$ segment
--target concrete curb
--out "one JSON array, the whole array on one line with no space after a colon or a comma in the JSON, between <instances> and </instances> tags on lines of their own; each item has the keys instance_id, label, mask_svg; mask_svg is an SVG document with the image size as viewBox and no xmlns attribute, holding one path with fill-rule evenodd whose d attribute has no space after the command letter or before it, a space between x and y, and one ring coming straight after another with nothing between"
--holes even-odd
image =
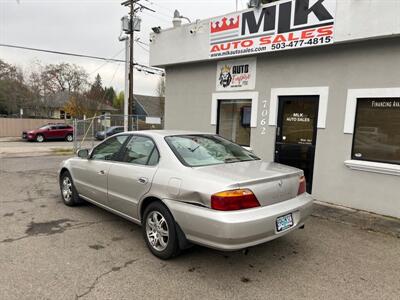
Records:
<instances>
[{"instance_id":1,"label":"concrete curb","mask_svg":"<svg viewBox=\"0 0 400 300\"><path fill-rule=\"evenodd\" d=\"M400 219L389 217L379 215L359 210L338 206L332 204L316 201L312 215L314 217L320 218L336 222L353 226L363 230L391 235L400 239Z\"/></svg>"}]
</instances>

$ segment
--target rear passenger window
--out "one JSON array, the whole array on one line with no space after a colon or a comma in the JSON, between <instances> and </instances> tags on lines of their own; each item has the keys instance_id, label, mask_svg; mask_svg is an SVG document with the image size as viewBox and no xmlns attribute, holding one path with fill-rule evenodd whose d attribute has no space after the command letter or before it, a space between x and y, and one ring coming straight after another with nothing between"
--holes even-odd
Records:
<instances>
[{"instance_id":1,"label":"rear passenger window","mask_svg":"<svg viewBox=\"0 0 400 300\"><path fill-rule=\"evenodd\" d=\"M153 151L152 155L150 157L148 164L150 166L154 166L158 164L159 158L159 153L156 147Z\"/></svg>"},{"instance_id":2,"label":"rear passenger window","mask_svg":"<svg viewBox=\"0 0 400 300\"><path fill-rule=\"evenodd\" d=\"M94 160L109 160L114 161L118 159L118 154L122 146L125 142L128 136L124 135L108 139L96 147L93 151L91 158Z\"/></svg>"},{"instance_id":3,"label":"rear passenger window","mask_svg":"<svg viewBox=\"0 0 400 300\"><path fill-rule=\"evenodd\" d=\"M158 151L154 143L150 138L138 136L133 136L132 138L126 146L126 148L122 160L124 162L135 164L144 165L150 165L152 166L157 164L159 158Z\"/></svg>"}]
</instances>

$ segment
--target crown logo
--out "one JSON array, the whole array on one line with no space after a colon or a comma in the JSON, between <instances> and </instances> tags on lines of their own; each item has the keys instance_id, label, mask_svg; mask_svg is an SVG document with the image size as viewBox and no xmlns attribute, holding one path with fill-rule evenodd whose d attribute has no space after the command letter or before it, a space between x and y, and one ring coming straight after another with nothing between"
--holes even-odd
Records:
<instances>
[{"instance_id":1,"label":"crown logo","mask_svg":"<svg viewBox=\"0 0 400 300\"><path fill-rule=\"evenodd\" d=\"M226 65L221 68L221 73L229 73L231 69L232 68Z\"/></svg>"},{"instance_id":2,"label":"crown logo","mask_svg":"<svg viewBox=\"0 0 400 300\"><path fill-rule=\"evenodd\" d=\"M228 19L227 17L223 17L221 20L213 22L212 20L211 23L211 33L215 33L239 28L240 21L240 17L239 15L235 17L231 17Z\"/></svg>"}]
</instances>

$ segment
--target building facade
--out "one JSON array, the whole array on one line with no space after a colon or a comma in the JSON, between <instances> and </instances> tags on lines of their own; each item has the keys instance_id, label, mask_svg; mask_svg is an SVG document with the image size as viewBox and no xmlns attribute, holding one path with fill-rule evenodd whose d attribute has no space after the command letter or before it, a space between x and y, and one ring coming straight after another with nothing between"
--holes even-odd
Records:
<instances>
[{"instance_id":1,"label":"building facade","mask_svg":"<svg viewBox=\"0 0 400 300\"><path fill-rule=\"evenodd\" d=\"M400 20L397 16L400 6L398 1L360 0L336 1L281 0L268 5L165 30L151 36L150 63L166 69L165 129L186 129L217 133L244 146L250 146L256 154L262 158L302 168L307 178L309 191L317 200L400 218Z\"/></svg>"}]
</instances>

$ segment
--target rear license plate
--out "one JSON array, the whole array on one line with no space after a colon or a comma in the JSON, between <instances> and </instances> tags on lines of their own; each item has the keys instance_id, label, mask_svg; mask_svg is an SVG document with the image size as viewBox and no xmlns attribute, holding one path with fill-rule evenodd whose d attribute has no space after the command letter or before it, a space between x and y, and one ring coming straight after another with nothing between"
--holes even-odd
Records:
<instances>
[{"instance_id":1,"label":"rear license plate","mask_svg":"<svg viewBox=\"0 0 400 300\"><path fill-rule=\"evenodd\" d=\"M278 217L276 221L276 223L277 231L280 232L285 230L293 226L293 218L291 213L284 216Z\"/></svg>"}]
</instances>

